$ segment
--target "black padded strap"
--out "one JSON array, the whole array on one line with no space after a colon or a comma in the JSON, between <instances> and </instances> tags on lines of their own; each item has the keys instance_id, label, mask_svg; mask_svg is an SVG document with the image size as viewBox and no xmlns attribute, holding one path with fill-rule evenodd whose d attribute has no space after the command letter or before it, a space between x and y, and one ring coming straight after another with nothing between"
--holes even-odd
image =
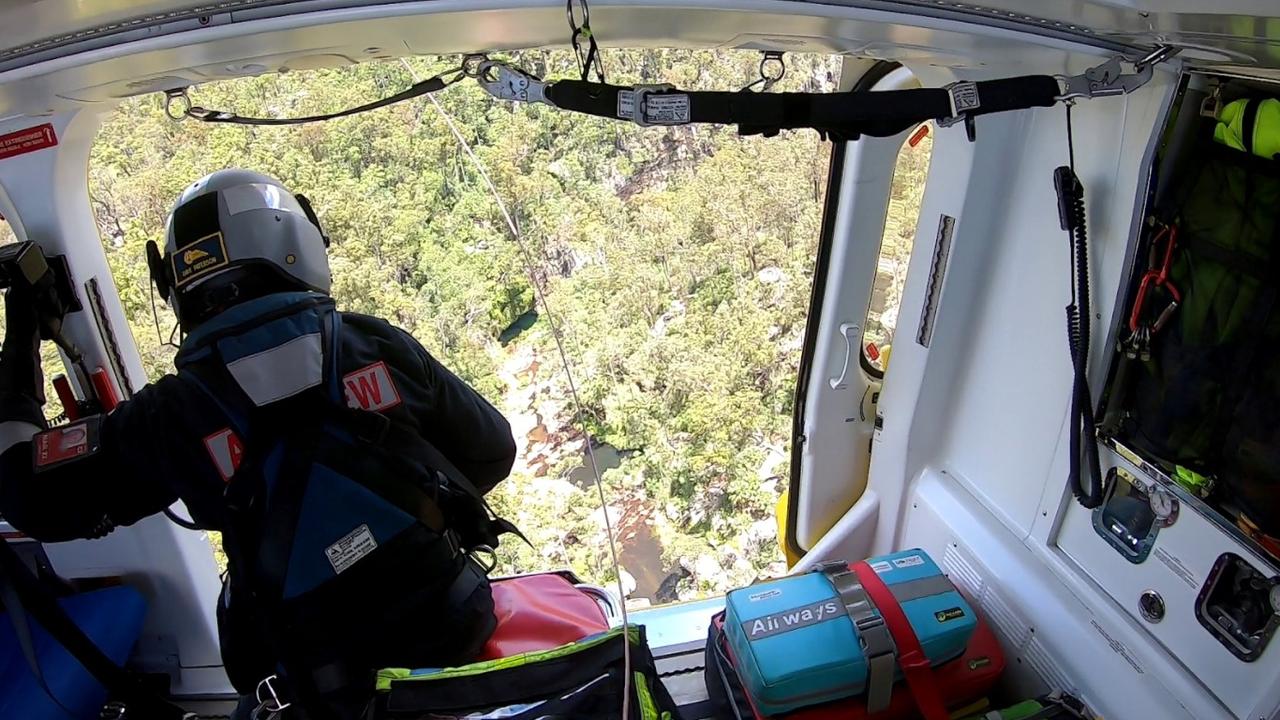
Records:
<instances>
[{"instance_id":1,"label":"black padded strap","mask_svg":"<svg viewBox=\"0 0 1280 720\"><path fill-rule=\"evenodd\" d=\"M559 108L615 119L637 119L644 124L665 125L708 123L738 125L743 134L770 134L783 129L810 128L839 137L854 138L862 135L892 136L926 120L947 119L1053 105L1061 92L1057 80L1049 76L1024 76L1012 78L957 84L951 87L869 92L819 93L766 93L707 91L688 92L663 87L637 88L573 80L560 80L549 85L545 95Z\"/></svg>"}]
</instances>

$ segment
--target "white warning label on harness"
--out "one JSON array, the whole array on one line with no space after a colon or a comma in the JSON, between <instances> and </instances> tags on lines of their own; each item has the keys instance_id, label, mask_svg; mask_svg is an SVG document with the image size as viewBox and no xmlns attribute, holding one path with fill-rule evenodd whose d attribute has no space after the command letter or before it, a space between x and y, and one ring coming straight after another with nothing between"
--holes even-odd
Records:
<instances>
[{"instance_id":1,"label":"white warning label on harness","mask_svg":"<svg viewBox=\"0 0 1280 720\"><path fill-rule=\"evenodd\" d=\"M883 561L878 561L876 562L870 563L870 567L878 574L882 574L891 571L892 567L889 562Z\"/></svg>"},{"instance_id":2,"label":"white warning label on harness","mask_svg":"<svg viewBox=\"0 0 1280 720\"><path fill-rule=\"evenodd\" d=\"M680 93L670 94L655 94L651 92L644 94L641 120L646 124L661 125L671 125L690 123L690 100L688 95ZM623 119L636 119L636 92L629 90L618 91L617 116Z\"/></svg>"},{"instance_id":3,"label":"white warning label on harness","mask_svg":"<svg viewBox=\"0 0 1280 720\"><path fill-rule=\"evenodd\" d=\"M377 544L367 525L363 524L327 548L326 553L328 559L338 575L377 548Z\"/></svg>"},{"instance_id":4,"label":"white warning label on harness","mask_svg":"<svg viewBox=\"0 0 1280 720\"><path fill-rule=\"evenodd\" d=\"M892 560L893 565L898 568L904 568L922 565L924 564L924 560L919 555L913 555L900 558L896 558Z\"/></svg>"},{"instance_id":5,"label":"white warning label on harness","mask_svg":"<svg viewBox=\"0 0 1280 720\"><path fill-rule=\"evenodd\" d=\"M979 109L981 104L976 83L972 82L957 82L947 87L953 118L961 113Z\"/></svg>"}]
</instances>

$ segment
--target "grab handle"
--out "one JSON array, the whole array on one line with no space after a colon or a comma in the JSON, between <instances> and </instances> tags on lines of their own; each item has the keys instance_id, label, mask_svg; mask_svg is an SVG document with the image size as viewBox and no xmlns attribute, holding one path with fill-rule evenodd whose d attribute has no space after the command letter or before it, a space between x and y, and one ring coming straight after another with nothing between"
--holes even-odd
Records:
<instances>
[{"instance_id":1,"label":"grab handle","mask_svg":"<svg viewBox=\"0 0 1280 720\"><path fill-rule=\"evenodd\" d=\"M847 378L854 361L855 352L861 339L860 327L854 323L842 323L838 328L845 341L845 358L841 373L838 377L829 379L829 385L833 390L844 389L847 385Z\"/></svg>"}]
</instances>

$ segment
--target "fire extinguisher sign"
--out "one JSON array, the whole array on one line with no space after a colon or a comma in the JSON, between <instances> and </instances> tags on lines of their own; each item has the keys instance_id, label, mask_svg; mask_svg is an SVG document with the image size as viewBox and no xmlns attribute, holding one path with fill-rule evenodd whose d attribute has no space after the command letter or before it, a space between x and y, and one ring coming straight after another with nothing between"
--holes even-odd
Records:
<instances>
[{"instance_id":1,"label":"fire extinguisher sign","mask_svg":"<svg viewBox=\"0 0 1280 720\"><path fill-rule=\"evenodd\" d=\"M0 135L0 160L39 150L57 145L57 138L53 126L47 123L42 125Z\"/></svg>"}]
</instances>

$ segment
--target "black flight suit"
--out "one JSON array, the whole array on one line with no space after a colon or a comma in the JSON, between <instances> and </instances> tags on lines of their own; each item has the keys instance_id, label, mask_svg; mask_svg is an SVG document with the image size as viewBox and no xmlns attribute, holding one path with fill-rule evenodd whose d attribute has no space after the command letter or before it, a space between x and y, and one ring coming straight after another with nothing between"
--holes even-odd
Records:
<instances>
[{"instance_id":1,"label":"black flight suit","mask_svg":"<svg viewBox=\"0 0 1280 720\"><path fill-rule=\"evenodd\" d=\"M54 542L97 536L163 510L181 498L196 523L213 530L221 529L229 447L218 444L228 426L226 417L204 391L176 375L167 375L140 390L101 420L100 449L94 454L33 472L33 442L18 442L0 455L0 514L21 531L41 541ZM483 493L508 475L517 452L508 422L492 405L435 359L411 335L378 318L341 312L341 372L362 401L369 392L382 390L373 407L395 423L412 428L439 450ZM0 420L21 420L42 426L39 374L35 323L13 299L5 304L8 327L0 363ZM203 338L254 315L252 306L283 309L297 303L331 302L315 293L282 293L235 306L198 327L184 342L178 358L199 348ZM384 363L384 375L370 375L375 382L359 384L361 373ZM386 377L394 387L387 396Z\"/></svg>"}]
</instances>

